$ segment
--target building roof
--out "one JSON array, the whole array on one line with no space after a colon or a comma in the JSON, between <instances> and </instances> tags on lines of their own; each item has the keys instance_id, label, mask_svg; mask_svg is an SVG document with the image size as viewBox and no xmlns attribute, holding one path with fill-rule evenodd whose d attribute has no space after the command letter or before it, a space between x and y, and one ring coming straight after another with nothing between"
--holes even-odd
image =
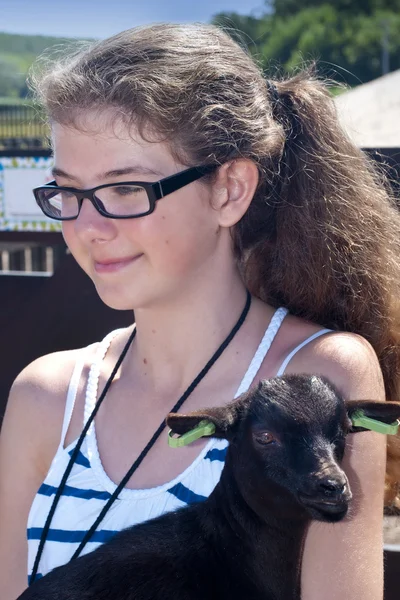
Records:
<instances>
[{"instance_id":1,"label":"building roof","mask_svg":"<svg viewBox=\"0 0 400 600\"><path fill-rule=\"evenodd\" d=\"M340 121L351 138L359 147L368 148L400 148L400 69L365 84L361 85L338 96L335 99Z\"/></svg>"}]
</instances>

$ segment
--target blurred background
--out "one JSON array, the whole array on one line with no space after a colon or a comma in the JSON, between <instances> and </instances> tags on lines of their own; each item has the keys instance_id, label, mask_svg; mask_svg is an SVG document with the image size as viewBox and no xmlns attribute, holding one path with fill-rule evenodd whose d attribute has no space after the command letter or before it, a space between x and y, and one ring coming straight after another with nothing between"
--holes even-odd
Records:
<instances>
[{"instance_id":1,"label":"blurred background","mask_svg":"<svg viewBox=\"0 0 400 600\"><path fill-rule=\"evenodd\" d=\"M45 219L35 204L31 189L47 180L52 160L47 137L47 128L30 99L26 79L29 67L43 51L57 51L58 45L80 40L93 40L107 37L133 26L157 22L208 22L222 27L248 50L271 77L291 74L305 62L316 61L318 73L331 80L331 90L343 125L356 144L384 166L398 198L400 151L400 0L202 0L198 2L183 0L0 0L0 327L3 350L0 363L0 424L11 382L21 369L38 356L58 350L83 346L102 338L109 330L132 323L133 313L108 309L99 299L91 282L68 254L58 224ZM388 543L386 550L386 600L398 598L397 574L400 567L400 523L385 524Z\"/></svg>"},{"instance_id":2,"label":"blurred background","mask_svg":"<svg viewBox=\"0 0 400 600\"><path fill-rule=\"evenodd\" d=\"M67 1L39 0L0 0L0 74L0 97L17 99L26 97L25 73L36 56L44 49L59 43L61 38L93 39L107 37L129 27L157 21L187 22L192 21L212 22L242 32L241 39L266 67L280 65L289 72L305 59L316 58L327 74L354 87L400 68L400 0L335 0L328 2L321 0L206 0L196 3L181 0L149 0L142 2L135 0L71 0Z\"/></svg>"}]
</instances>

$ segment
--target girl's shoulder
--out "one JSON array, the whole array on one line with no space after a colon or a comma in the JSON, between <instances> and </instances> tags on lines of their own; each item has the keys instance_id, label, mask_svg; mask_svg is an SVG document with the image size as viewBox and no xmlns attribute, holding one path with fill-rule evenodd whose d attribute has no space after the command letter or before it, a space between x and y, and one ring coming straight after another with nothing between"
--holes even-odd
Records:
<instances>
[{"instance_id":1,"label":"girl's shoulder","mask_svg":"<svg viewBox=\"0 0 400 600\"><path fill-rule=\"evenodd\" d=\"M59 399L65 400L65 396L75 367L78 361L85 356L84 364L90 364L91 355L94 357L96 344L90 347L55 352L39 357L24 368L16 378L11 389L11 396L24 397L26 402L39 403L43 408L43 403L50 402L55 405Z\"/></svg>"},{"instance_id":2,"label":"girl's shoulder","mask_svg":"<svg viewBox=\"0 0 400 600\"><path fill-rule=\"evenodd\" d=\"M330 330L325 330L320 326L303 320L288 314L286 328L283 333L285 347L290 353L293 349L298 348L285 369L285 373L306 373L323 375L330 380L347 396L357 389L359 394L361 388L372 393L383 388L383 380L378 358L371 344L360 335L350 332Z\"/></svg>"},{"instance_id":3,"label":"girl's shoulder","mask_svg":"<svg viewBox=\"0 0 400 600\"><path fill-rule=\"evenodd\" d=\"M74 369L82 357L83 372L89 369L91 357L96 349L92 347L56 352L40 357L28 365L16 378L11 389L6 409L5 422L22 444L26 444L25 434L29 431L29 440L30 452L35 455L34 459L38 466L45 474L60 442L67 395Z\"/></svg>"}]
</instances>

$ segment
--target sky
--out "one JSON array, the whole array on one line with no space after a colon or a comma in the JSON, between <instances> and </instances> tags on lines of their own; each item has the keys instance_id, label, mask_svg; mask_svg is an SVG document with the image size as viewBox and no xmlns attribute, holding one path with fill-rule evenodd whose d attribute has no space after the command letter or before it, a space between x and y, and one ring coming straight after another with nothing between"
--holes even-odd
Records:
<instances>
[{"instance_id":1,"label":"sky","mask_svg":"<svg viewBox=\"0 0 400 600\"><path fill-rule=\"evenodd\" d=\"M265 12L264 0L0 0L0 32L77 37L103 38L137 25L163 21L178 22L209 22L213 15L219 12L235 12L248 15L259 16Z\"/></svg>"}]
</instances>

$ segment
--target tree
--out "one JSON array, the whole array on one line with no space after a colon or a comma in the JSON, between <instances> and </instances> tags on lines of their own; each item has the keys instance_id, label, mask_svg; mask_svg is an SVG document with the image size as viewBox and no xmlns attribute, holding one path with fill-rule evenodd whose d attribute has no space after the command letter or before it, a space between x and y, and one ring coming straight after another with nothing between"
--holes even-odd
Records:
<instances>
[{"instance_id":1,"label":"tree","mask_svg":"<svg viewBox=\"0 0 400 600\"><path fill-rule=\"evenodd\" d=\"M314 8L318 8L324 5L328 5L338 12L343 14L362 15L362 14L371 15L375 12L385 10L395 12L400 10L400 0L335 0L330 3L325 0L266 0L265 4L269 12L277 16L284 17L290 17L306 9Z\"/></svg>"},{"instance_id":2,"label":"tree","mask_svg":"<svg viewBox=\"0 0 400 600\"><path fill-rule=\"evenodd\" d=\"M257 48L260 41L260 37L263 21L261 19L251 16L240 15L233 12L222 12L215 15L212 20L212 23L220 27L230 34L232 38L239 42L240 44L244 44L252 51L256 51Z\"/></svg>"},{"instance_id":3,"label":"tree","mask_svg":"<svg viewBox=\"0 0 400 600\"><path fill-rule=\"evenodd\" d=\"M325 75L352 86L371 80L382 74L382 48L385 29L387 30L388 48L391 70L400 68L400 13L380 9L370 14L364 10L353 14L345 10L338 11L336 4L344 6L350 3L346 0L340 0L334 5L316 1L310 2L303 0L275 0L274 5L283 13L285 7L293 6L297 8L290 14L267 13L259 19L229 14L229 22L239 29L246 27L242 41L250 40L249 49L258 58L265 69L273 72L279 66L281 70L289 73L300 66L306 61L316 60L320 71ZM388 5L400 4L400 0L368 0L365 4L369 11L373 4ZM220 14L214 22L223 24L226 15ZM299 10L304 4L309 7ZM352 5L358 3L351 0Z\"/></svg>"}]
</instances>

